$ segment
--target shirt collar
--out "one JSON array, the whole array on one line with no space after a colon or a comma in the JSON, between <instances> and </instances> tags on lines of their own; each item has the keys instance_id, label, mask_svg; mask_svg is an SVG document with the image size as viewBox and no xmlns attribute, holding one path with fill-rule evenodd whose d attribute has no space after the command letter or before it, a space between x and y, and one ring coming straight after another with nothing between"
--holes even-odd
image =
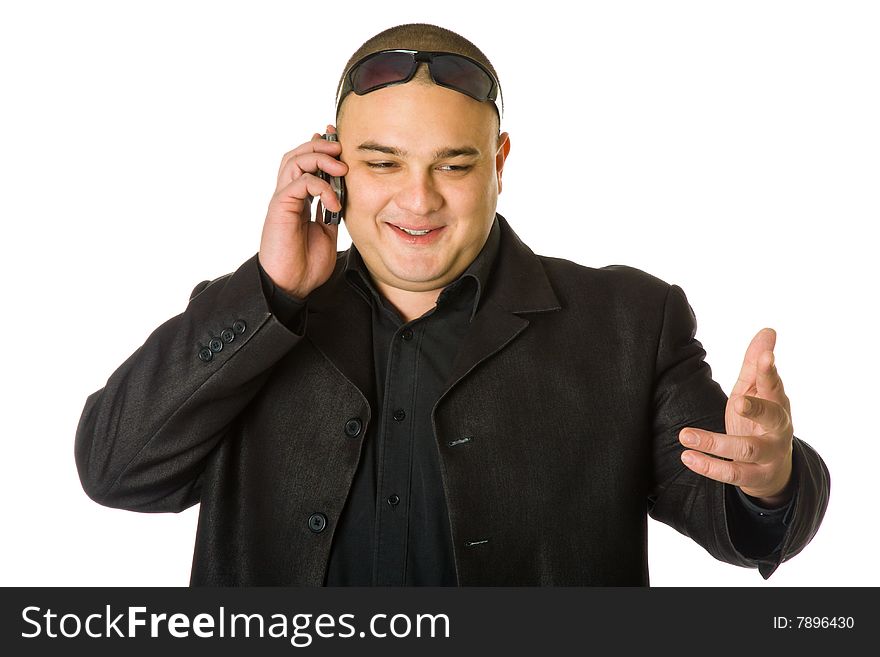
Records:
<instances>
[{"instance_id":1,"label":"shirt collar","mask_svg":"<svg viewBox=\"0 0 880 657\"><path fill-rule=\"evenodd\" d=\"M484 293L499 249L500 239L500 226L497 213L484 246L471 263L457 279L442 289L437 301L438 307L442 307L445 301L456 292L466 293L469 289L473 295L469 322L472 321L478 309L481 297ZM361 255L352 243L346 258L345 276L349 283L358 290L368 303L373 299L381 307L385 301L376 288ZM465 285L466 280L472 280L474 285Z\"/></svg>"}]
</instances>

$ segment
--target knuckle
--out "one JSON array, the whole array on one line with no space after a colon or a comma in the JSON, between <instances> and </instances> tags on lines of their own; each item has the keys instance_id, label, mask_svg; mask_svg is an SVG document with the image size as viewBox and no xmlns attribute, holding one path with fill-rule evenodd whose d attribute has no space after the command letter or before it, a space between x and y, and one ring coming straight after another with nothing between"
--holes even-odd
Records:
<instances>
[{"instance_id":1,"label":"knuckle","mask_svg":"<svg viewBox=\"0 0 880 657\"><path fill-rule=\"evenodd\" d=\"M776 429L783 432L787 430L791 422L789 413L783 404L775 403L773 406L773 423Z\"/></svg>"},{"instance_id":2,"label":"knuckle","mask_svg":"<svg viewBox=\"0 0 880 657\"><path fill-rule=\"evenodd\" d=\"M766 413L768 409L768 401L763 398L755 396L751 398L753 406L753 415L761 415Z\"/></svg>"},{"instance_id":3,"label":"knuckle","mask_svg":"<svg viewBox=\"0 0 880 657\"><path fill-rule=\"evenodd\" d=\"M700 449L705 452L712 453L717 449L717 439L713 434L709 433L705 433L699 435L700 443Z\"/></svg>"},{"instance_id":4,"label":"knuckle","mask_svg":"<svg viewBox=\"0 0 880 657\"><path fill-rule=\"evenodd\" d=\"M753 441L749 440L743 440L741 444L740 453L740 460L747 462L753 462L756 460L757 452L757 447Z\"/></svg>"},{"instance_id":5,"label":"knuckle","mask_svg":"<svg viewBox=\"0 0 880 657\"><path fill-rule=\"evenodd\" d=\"M309 178L308 175L302 175L289 182L284 189L287 194L301 199L313 193L314 187Z\"/></svg>"},{"instance_id":6,"label":"knuckle","mask_svg":"<svg viewBox=\"0 0 880 657\"><path fill-rule=\"evenodd\" d=\"M299 153L299 149L295 149L290 151L289 151L282 156L281 161L281 166L282 168L294 159Z\"/></svg>"},{"instance_id":7,"label":"knuckle","mask_svg":"<svg viewBox=\"0 0 880 657\"><path fill-rule=\"evenodd\" d=\"M690 450L686 448L681 454L686 465L687 469L699 472L703 466L703 456L701 453L694 450Z\"/></svg>"},{"instance_id":8,"label":"knuckle","mask_svg":"<svg viewBox=\"0 0 880 657\"><path fill-rule=\"evenodd\" d=\"M290 179L295 181L299 178L305 173L301 167L294 161L291 161L288 165L288 175Z\"/></svg>"},{"instance_id":9,"label":"knuckle","mask_svg":"<svg viewBox=\"0 0 880 657\"><path fill-rule=\"evenodd\" d=\"M729 462L724 465L724 481L734 485L740 485L742 478L741 470Z\"/></svg>"},{"instance_id":10,"label":"knuckle","mask_svg":"<svg viewBox=\"0 0 880 657\"><path fill-rule=\"evenodd\" d=\"M335 168L335 163L339 161L326 154L318 154L315 159L316 172L325 172L330 173L329 169Z\"/></svg>"},{"instance_id":11,"label":"knuckle","mask_svg":"<svg viewBox=\"0 0 880 657\"><path fill-rule=\"evenodd\" d=\"M317 195L324 191L325 187L328 187L327 183L318 176L309 172L304 172L300 178L308 192L312 195Z\"/></svg>"},{"instance_id":12,"label":"knuckle","mask_svg":"<svg viewBox=\"0 0 880 657\"><path fill-rule=\"evenodd\" d=\"M704 475L708 475L711 471L712 465L710 461L712 457L709 457L704 454L698 454L695 458L694 465L696 471Z\"/></svg>"}]
</instances>

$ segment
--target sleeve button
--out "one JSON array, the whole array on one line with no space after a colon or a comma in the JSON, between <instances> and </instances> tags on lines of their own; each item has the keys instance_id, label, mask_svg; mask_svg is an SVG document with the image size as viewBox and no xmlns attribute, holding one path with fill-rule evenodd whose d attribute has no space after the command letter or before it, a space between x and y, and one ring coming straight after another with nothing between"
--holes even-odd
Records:
<instances>
[{"instance_id":1,"label":"sleeve button","mask_svg":"<svg viewBox=\"0 0 880 657\"><path fill-rule=\"evenodd\" d=\"M200 350L198 355L201 360L205 362L210 362L213 357L213 353L210 348L205 347Z\"/></svg>"},{"instance_id":2,"label":"sleeve button","mask_svg":"<svg viewBox=\"0 0 880 657\"><path fill-rule=\"evenodd\" d=\"M212 352L218 352L222 350L224 342L218 337L213 337L209 343L209 347Z\"/></svg>"},{"instance_id":3,"label":"sleeve button","mask_svg":"<svg viewBox=\"0 0 880 657\"><path fill-rule=\"evenodd\" d=\"M246 330L247 326L245 320L237 320L233 323L232 327L235 333L239 334L243 334Z\"/></svg>"},{"instance_id":4,"label":"sleeve button","mask_svg":"<svg viewBox=\"0 0 880 657\"><path fill-rule=\"evenodd\" d=\"M224 343L231 343L235 338L235 334L234 330L230 328L226 328L221 332L220 336Z\"/></svg>"}]
</instances>

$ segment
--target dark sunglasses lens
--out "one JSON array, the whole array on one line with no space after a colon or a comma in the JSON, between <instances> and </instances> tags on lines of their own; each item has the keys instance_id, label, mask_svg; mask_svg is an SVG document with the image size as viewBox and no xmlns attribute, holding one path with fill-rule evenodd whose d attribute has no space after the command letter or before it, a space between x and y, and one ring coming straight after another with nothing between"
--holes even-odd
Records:
<instances>
[{"instance_id":1,"label":"dark sunglasses lens","mask_svg":"<svg viewBox=\"0 0 880 657\"><path fill-rule=\"evenodd\" d=\"M492 89L493 85L492 79L478 66L466 59L452 55L438 55L433 58L432 71L435 82L445 86L450 86L464 92L478 100L487 100Z\"/></svg>"},{"instance_id":2,"label":"dark sunglasses lens","mask_svg":"<svg viewBox=\"0 0 880 657\"><path fill-rule=\"evenodd\" d=\"M382 53L363 62L358 68L353 71L351 78L354 91L359 94L363 94L383 86L404 80L410 75L414 68L415 63L412 53Z\"/></svg>"}]
</instances>

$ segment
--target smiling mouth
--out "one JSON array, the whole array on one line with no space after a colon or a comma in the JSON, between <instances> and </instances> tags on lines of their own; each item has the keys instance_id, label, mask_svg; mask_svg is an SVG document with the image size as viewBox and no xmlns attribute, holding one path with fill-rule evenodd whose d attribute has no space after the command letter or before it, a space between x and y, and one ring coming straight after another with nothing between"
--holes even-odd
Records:
<instances>
[{"instance_id":1,"label":"smiling mouth","mask_svg":"<svg viewBox=\"0 0 880 657\"><path fill-rule=\"evenodd\" d=\"M423 229L419 230L406 228L392 224L390 224L402 232L411 236L422 236L430 233L434 231L440 228L428 229Z\"/></svg>"}]
</instances>

